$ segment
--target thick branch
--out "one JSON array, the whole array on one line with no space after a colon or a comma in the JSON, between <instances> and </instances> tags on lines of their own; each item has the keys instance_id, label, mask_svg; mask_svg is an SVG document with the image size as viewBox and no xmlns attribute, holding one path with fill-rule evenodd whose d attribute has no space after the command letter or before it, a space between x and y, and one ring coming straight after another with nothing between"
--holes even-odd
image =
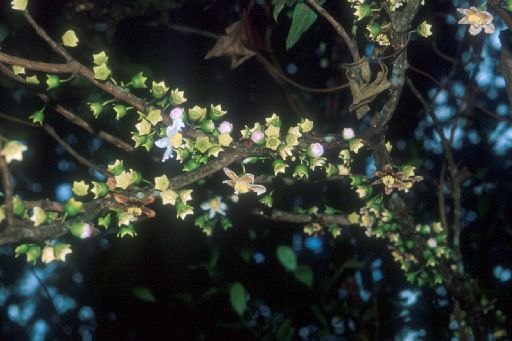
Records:
<instances>
[{"instance_id":1,"label":"thick branch","mask_svg":"<svg viewBox=\"0 0 512 341\"><path fill-rule=\"evenodd\" d=\"M0 171L2 174L2 185L4 193L5 201L4 199L4 204L7 217L7 222L8 226L12 226L14 222L14 218L12 209L13 189L13 185L11 176L7 162L4 157L0 156ZM2 143L3 137L0 135L0 149L1 151L3 147Z\"/></svg>"}]
</instances>

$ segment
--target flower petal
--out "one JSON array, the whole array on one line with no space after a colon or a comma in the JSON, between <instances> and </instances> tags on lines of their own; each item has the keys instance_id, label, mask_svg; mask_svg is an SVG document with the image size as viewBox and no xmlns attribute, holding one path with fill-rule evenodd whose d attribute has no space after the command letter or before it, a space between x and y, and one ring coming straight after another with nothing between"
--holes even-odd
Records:
<instances>
[{"instance_id":1,"label":"flower petal","mask_svg":"<svg viewBox=\"0 0 512 341\"><path fill-rule=\"evenodd\" d=\"M229 178L234 181L238 180L238 178L239 178L237 174L228 168L226 167L224 167L223 170L228 178ZM222 183L227 183L231 185L229 186L234 186L234 184L231 184L225 181Z\"/></svg>"},{"instance_id":2,"label":"flower petal","mask_svg":"<svg viewBox=\"0 0 512 341\"><path fill-rule=\"evenodd\" d=\"M248 186L250 190L254 191L257 195L260 195L266 192L266 187L262 186L264 185L259 185L249 184Z\"/></svg>"},{"instance_id":3,"label":"flower petal","mask_svg":"<svg viewBox=\"0 0 512 341\"><path fill-rule=\"evenodd\" d=\"M162 162L164 162L169 159L172 155L172 148L170 147L168 147L165 152L162 159Z\"/></svg>"},{"instance_id":4,"label":"flower petal","mask_svg":"<svg viewBox=\"0 0 512 341\"><path fill-rule=\"evenodd\" d=\"M249 173L247 173L240 177L240 179L241 181L248 184L253 184L254 182L254 175Z\"/></svg>"},{"instance_id":5,"label":"flower petal","mask_svg":"<svg viewBox=\"0 0 512 341\"><path fill-rule=\"evenodd\" d=\"M169 142L168 138L162 138L160 139L156 141L155 140L155 145L160 148L166 148L168 145L168 140Z\"/></svg>"},{"instance_id":6,"label":"flower petal","mask_svg":"<svg viewBox=\"0 0 512 341\"><path fill-rule=\"evenodd\" d=\"M200 208L204 210L209 210L210 208L210 206L208 202L203 202L202 204L201 202Z\"/></svg>"}]
</instances>

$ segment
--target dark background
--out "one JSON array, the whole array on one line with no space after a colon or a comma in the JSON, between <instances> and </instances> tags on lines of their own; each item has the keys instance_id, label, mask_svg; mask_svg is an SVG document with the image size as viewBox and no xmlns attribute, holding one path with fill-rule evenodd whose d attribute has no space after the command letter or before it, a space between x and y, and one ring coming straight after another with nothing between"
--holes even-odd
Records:
<instances>
[{"instance_id":1,"label":"dark background","mask_svg":"<svg viewBox=\"0 0 512 341\"><path fill-rule=\"evenodd\" d=\"M225 232L218 228L209 238L193 225L193 219L176 220L174 210L157 206L157 218L137 224L137 238L117 238L115 228L91 240L63 239L72 244L73 252L64 264L38 265L31 269L23 259L13 259L13 247L0 248L0 322L3 339L91 339L273 339L285 323L294 329L294 338L443 340L452 336L450 319L453 303L442 287L420 289L408 284L381 240L367 238L359 227L348 228L336 239L327 234L312 238L304 234L301 226L259 219L250 213L257 203L254 195L247 195L228 209L234 227ZM204 36L180 32L165 24L183 25L218 34L239 18L241 8L249 6L249 2L223 1L36 1L29 3L32 16L57 40L66 29L74 29L81 42L71 53L87 66L93 64L91 54L106 51L116 79L129 80L137 71L185 91L189 106L222 103L237 131L277 111L287 127L303 116L313 118L318 132L339 133L344 126L363 132L369 120L357 121L348 111L350 96L347 90L331 95L308 93L277 84L254 57L231 71L228 58L203 59L215 41ZM511 276L510 175L512 130L477 111L466 110L460 119L460 147L455 150L457 160L473 175L464 183L462 248L466 270L475 277L499 309L511 316ZM389 127L388 138L394 145L393 158L396 163L415 162L425 181L408 195L418 222L438 221L436 183L444 159L431 126L415 97L406 89ZM14 171L17 191L27 200L43 198L57 199L75 179L90 179L94 177L64 152L44 132L0 119L0 130L27 143L29 150ZM320 19L289 52L283 47L290 22L284 10L273 32L272 47L287 76L304 85L321 88L345 82L340 64L349 61L348 51L336 39L332 28ZM436 1L421 10L415 24L427 19L433 26L434 36L410 42L409 63L441 80L452 66L432 52L432 40L445 55L457 56L457 27L449 18L462 3ZM68 142L101 165L120 157L150 179L164 172L171 175L180 172L174 161L159 163L159 152L151 151L156 161L140 150L132 156L104 144L50 112L45 117ZM474 52L481 43L488 56L477 62L484 75L473 78L471 72L458 72L452 91L475 91L476 96L489 110L497 111L500 104L509 105L504 88L496 78L499 49L491 42L497 39L482 35L465 39L461 50ZM314 182L291 188L278 181L271 187L275 192L274 206L283 209L328 205L352 213L361 203L349 190L349 183ZM6 1L0 7L0 25L10 33L1 43L2 50L14 55L50 62L62 62L41 41ZM87 106L92 90L76 81L49 92L54 98L94 124L128 140L136 115L117 122L107 113L95 122ZM24 119L44 105L32 94L0 76L0 111ZM278 263L274 252L277 245L292 245L299 257L299 264L309 264L316 274L313 289L302 285ZM249 310L240 319L231 308L227 293L230 283L241 282L250 294ZM212 194L231 195L228 186L219 186L223 176L218 174L194 189L195 209ZM350 29L351 12L344 2L327 1L326 8ZM254 28L262 34L267 23L264 4L254 3L252 15ZM285 94L295 93L308 108L300 116L292 110ZM407 73L425 95L436 85L416 73ZM157 300L152 303L141 300L132 292L135 287L147 287ZM360 173L372 168L368 152L358 163ZM458 108L460 104L449 98L437 108ZM213 267L207 265L217 251L220 257ZM476 144L469 137L473 131L481 138ZM486 74L492 81L481 81ZM53 298L49 301L44 286Z\"/></svg>"}]
</instances>

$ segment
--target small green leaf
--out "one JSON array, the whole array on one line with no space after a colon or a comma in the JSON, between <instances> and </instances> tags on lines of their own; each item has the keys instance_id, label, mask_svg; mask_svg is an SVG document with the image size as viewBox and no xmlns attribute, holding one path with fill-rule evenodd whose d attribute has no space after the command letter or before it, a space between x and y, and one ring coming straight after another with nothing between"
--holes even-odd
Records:
<instances>
[{"instance_id":1,"label":"small green leaf","mask_svg":"<svg viewBox=\"0 0 512 341\"><path fill-rule=\"evenodd\" d=\"M156 302L156 299L152 292L149 288L142 286L138 286L136 287L132 287L132 292L136 297L142 301L147 302L153 303Z\"/></svg>"},{"instance_id":2,"label":"small green leaf","mask_svg":"<svg viewBox=\"0 0 512 341\"><path fill-rule=\"evenodd\" d=\"M276 338L277 340L281 340L288 341L292 339L294 334L295 329L292 325L291 321L287 318L280 326L277 331L276 334Z\"/></svg>"},{"instance_id":3,"label":"small green leaf","mask_svg":"<svg viewBox=\"0 0 512 341\"><path fill-rule=\"evenodd\" d=\"M287 37L286 44L286 48L289 49L295 45L302 35L302 34L306 32L315 21L317 18L317 14L309 6L304 3L297 3L293 11L291 27ZM317 1L320 5L325 1Z\"/></svg>"},{"instance_id":4,"label":"small green leaf","mask_svg":"<svg viewBox=\"0 0 512 341\"><path fill-rule=\"evenodd\" d=\"M111 214L109 213L103 217L99 217L98 220L98 224L99 226L103 226L106 229L108 229L109 226L111 221Z\"/></svg>"},{"instance_id":5,"label":"small green leaf","mask_svg":"<svg viewBox=\"0 0 512 341\"><path fill-rule=\"evenodd\" d=\"M305 265L301 265L300 264L294 272L294 274L295 278L300 282L311 288L313 285L314 275L312 270L309 266Z\"/></svg>"},{"instance_id":6,"label":"small green leaf","mask_svg":"<svg viewBox=\"0 0 512 341\"><path fill-rule=\"evenodd\" d=\"M283 267L289 271L295 271L297 268L297 259L295 253L291 247L282 245L277 247L276 251L277 257L279 261L283 266Z\"/></svg>"},{"instance_id":7,"label":"small green leaf","mask_svg":"<svg viewBox=\"0 0 512 341\"><path fill-rule=\"evenodd\" d=\"M246 309L246 290L242 284L238 282L236 282L230 287L229 294L230 298L230 302L234 311L241 317L244 313Z\"/></svg>"},{"instance_id":8,"label":"small green leaf","mask_svg":"<svg viewBox=\"0 0 512 341\"><path fill-rule=\"evenodd\" d=\"M33 113L29 118L33 120L31 121L36 124L42 125L44 121L45 116L44 113L44 108L40 110Z\"/></svg>"},{"instance_id":9,"label":"small green leaf","mask_svg":"<svg viewBox=\"0 0 512 341\"><path fill-rule=\"evenodd\" d=\"M285 5L285 0L275 0L274 3L273 17L276 22L277 22L277 19L280 13L283 9Z\"/></svg>"}]
</instances>

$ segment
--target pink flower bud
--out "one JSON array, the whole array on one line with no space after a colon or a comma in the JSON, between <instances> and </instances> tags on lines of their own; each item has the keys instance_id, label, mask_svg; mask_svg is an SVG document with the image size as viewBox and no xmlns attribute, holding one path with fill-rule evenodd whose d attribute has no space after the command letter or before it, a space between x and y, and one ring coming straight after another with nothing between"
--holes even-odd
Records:
<instances>
[{"instance_id":1,"label":"pink flower bud","mask_svg":"<svg viewBox=\"0 0 512 341\"><path fill-rule=\"evenodd\" d=\"M183 115L184 109L180 107L175 107L177 108L172 109L170 113L170 117L174 120L178 119L182 119Z\"/></svg>"},{"instance_id":2,"label":"pink flower bud","mask_svg":"<svg viewBox=\"0 0 512 341\"><path fill-rule=\"evenodd\" d=\"M222 134L227 134L231 133L232 129L233 129L233 125L229 122L227 121L223 121L219 126L219 132Z\"/></svg>"},{"instance_id":3,"label":"pink flower bud","mask_svg":"<svg viewBox=\"0 0 512 341\"><path fill-rule=\"evenodd\" d=\"M251 140L256 143L260 143L263 142L264 138L264 133L260 131L256 130L258 131L254 131L251 136Z\"/></svg>"},{"instance_id":4,"label":"pink flower bud","mask_svg":"<svg viewBox=\"0 0 512 341\"><path fill-rule=\"evenodd\" d=\"M94 231L93 227L91 224L85 223L83 226L81 235L79 236L83 239L88 238L92 236Z\"/></svg>"},{"instance_id":5,"label":"pink flower bud","mask_svg":"<svg viewBox=\"0 0 512 341\"><path fill-rule=\"evenodd\" d=\"M310 153L312 157L319 157L323 155L324 151L324 150L323 146L319 143L314 143L310 145Z\"/></svg>"}]
</instances>

